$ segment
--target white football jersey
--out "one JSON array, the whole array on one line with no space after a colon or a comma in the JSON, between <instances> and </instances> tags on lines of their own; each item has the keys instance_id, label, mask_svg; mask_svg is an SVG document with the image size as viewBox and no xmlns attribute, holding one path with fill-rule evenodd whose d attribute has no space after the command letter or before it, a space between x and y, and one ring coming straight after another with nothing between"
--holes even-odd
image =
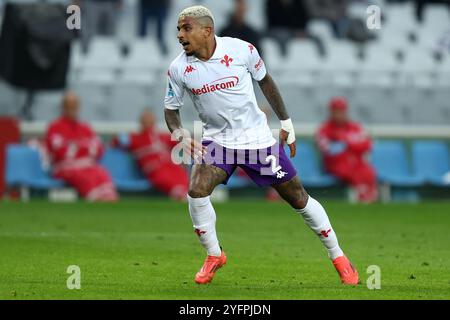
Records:
<instances>
[{"instance_id":1,"label":"white football jersey","mask_svg":"<svg viewBox=\"0 0 450 320\"><path fill-rule=\"evenodd\" d=\"M194 56L187 56L184 51L171 63L168 73L167 89L164 104L166 109L177 110L182 107L184 92L189 94L203 124L203 140L211 140L227 148L240 149L255 149L271 147L276 142L267 123L266 117L257 104L252 79L259 81L265 77L266 73L265 65L256 48L250 43L234 38L216 36L216 48L212 57L207 61L202 61Z\"/></svg>"}]
</instances>

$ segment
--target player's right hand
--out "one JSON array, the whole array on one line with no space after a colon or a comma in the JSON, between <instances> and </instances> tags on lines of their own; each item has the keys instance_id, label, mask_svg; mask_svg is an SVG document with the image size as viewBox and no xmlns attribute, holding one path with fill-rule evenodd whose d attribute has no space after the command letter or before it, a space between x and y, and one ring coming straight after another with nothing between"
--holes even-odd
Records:
<instances>
[{"instance_id":1,"label":"player's right hand","mask_svg":"<svg viewBox=\"0 0 450 320\"><path fill-rule=\"evenodd\" d=\"M183 152L185 152L194 159L194 163L201 163L201 161L206 153L206 147L202 145L202 143L195 140L189 137L185 137L181 141L183 145Z\"/></svg>"},{"instance_id":2,"label":"player's right hand","mask_svg":"<svg viewBox=\"0 0 450 320\"><path fill-rule=\"evenodd\" d=\"M294 157L296 153L295 134L293 125L291 119L286 119L288 120L281 120L280 140L283 147L286 143L287 143L290 150L290 157L292 158Z\"/></svg>"}]
</instances>

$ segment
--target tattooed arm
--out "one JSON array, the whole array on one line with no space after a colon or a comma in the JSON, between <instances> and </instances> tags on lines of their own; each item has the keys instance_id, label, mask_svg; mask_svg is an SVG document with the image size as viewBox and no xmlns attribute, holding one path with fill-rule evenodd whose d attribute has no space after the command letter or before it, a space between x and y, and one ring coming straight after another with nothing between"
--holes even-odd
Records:
<instances>
[{"instance_id":1,"label":"tattooed arm","mask_svg":"<svg viewBox=\"0 0 450 320\"><path fill-rule=\"evenodd\" d=\"M190 137L190 133L182 127L180 115L179 110L172 110L165 108L165 120L169 130L172 134L176 141L183 143L184 150L188 151L188 154L193 155L195 160L198 157L202 158L205 151L205 148L200 142L196 141Z\"/></svg>"},{"instance_id":2,"label":"tattooed arm","mask_svg":"<svg viewBox=\"0 0 450 320\"><path fill-rule=\"evenodd\" d=\"M278 88L270 74L267 73L265 77L260 81L258 83L264 95L268 101L271 107L279 119L280 120L286 120L290 118L287 112L282 98Z\"/></svg>"},{"instance_id":3,"label":"tattooed arm","mask_svg":"<svg viewBox=\"0 0 450 320\"><path fill-rule=\"evenodd\" d=\"M172 133L177 130L181 130L182 128L181 120L179 110L174 110L166 109L164 110L165 120L168 128L171 133Z\"/></svg>"},{"instance_id":4,"label":"tattooed arm","mask_svg":"<svg viewBox=\"0 0 450 320\"><path fill-rule=\"evenodd\" d=\"M287 142L290 149L290 154L291 158L295 156L296 152L295 138L295 134L291 119L288 114L284 103L278 88L274 81L272 77L267 73L265 77L261 80L258 83L264 95L268 101L271 107L281 122L280 139L283 145Z\"/></svg>"}]
</instances>

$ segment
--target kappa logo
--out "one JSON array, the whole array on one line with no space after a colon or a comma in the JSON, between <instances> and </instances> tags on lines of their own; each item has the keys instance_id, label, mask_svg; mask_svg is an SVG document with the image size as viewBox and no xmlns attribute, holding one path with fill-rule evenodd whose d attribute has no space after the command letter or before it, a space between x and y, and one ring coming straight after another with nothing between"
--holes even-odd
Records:
<instances>
[{"instance_id":1,"label":"kappa logo","mask_svg":"<svg viewBox=\"0 0 450 320\"><path fill-rule=\"evenodd\" d=\"M232 58L227 55L225 55L223 59L222 58L221 63L226 65L226 67L229 67L230 64L233 60L233 58Z\"/></svg>"},{"instance_id":2,"label":"kappa logo","mask_svg":"<svg viewBox=\"0 0 450 320\"><path fill-rule=\"evenodd\" d=\"M192 72L196 70L195 68L194 68L190 65L188 65L185 70L184 72L184 76L185 75Z\"/></svg>"},{"instance_id":3,"label":"kappa logo","mask_svg":"<svg viewBox=\"0 0 450 320\"><path fill-rule=\"evenodd\" d=\"M208 84L204 84L201 88L195 89L197 88L192 88L191 90L192 94L196 95L200 95L222 90L229 89L236 86L239 82L239 78L235 76L229 76L231 77L226 77L218 79Z\"/></svg>"}]
</instances>

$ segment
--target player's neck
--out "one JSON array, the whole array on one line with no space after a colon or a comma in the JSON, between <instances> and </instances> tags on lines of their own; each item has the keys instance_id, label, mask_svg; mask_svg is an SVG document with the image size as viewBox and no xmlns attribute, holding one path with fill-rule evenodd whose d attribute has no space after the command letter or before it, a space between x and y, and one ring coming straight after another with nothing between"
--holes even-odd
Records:
<instances>
[{"instance_id":1,"label":"player's neck","mask_svg":"<svg viewBox=\"0 0 450 320\"><path fill-rule=\"evenodd\" d=\"M67 115L62 115L62 119L63 119L69 122L78 122L78 119L76 118L71 117Z\"/></svg>"},{"instance_id":2,"label":"player's neck","mask_svg":"<svg viewBox=\"0 0 450 320\"><path fill-rule=\"evenodd\" d=\"M215 37L213 37L206 45L205 47L201 49L199 53L195 54L195 56L199 59L203 61L208 61L213 55L216 49L217 45Z\"/></svg>"},{"instance_id":3,"label":"player's neck","mask_svg":"<svg viewBox=\"0 0 450 320\"><path fill-rule=\"evenodd\" d=\"M349 122L348 120L342 121L337 121L332 119L331 122L331 123L335 125L335 126L342 127L346 126Z\"/></svg>"}]
</instances>

